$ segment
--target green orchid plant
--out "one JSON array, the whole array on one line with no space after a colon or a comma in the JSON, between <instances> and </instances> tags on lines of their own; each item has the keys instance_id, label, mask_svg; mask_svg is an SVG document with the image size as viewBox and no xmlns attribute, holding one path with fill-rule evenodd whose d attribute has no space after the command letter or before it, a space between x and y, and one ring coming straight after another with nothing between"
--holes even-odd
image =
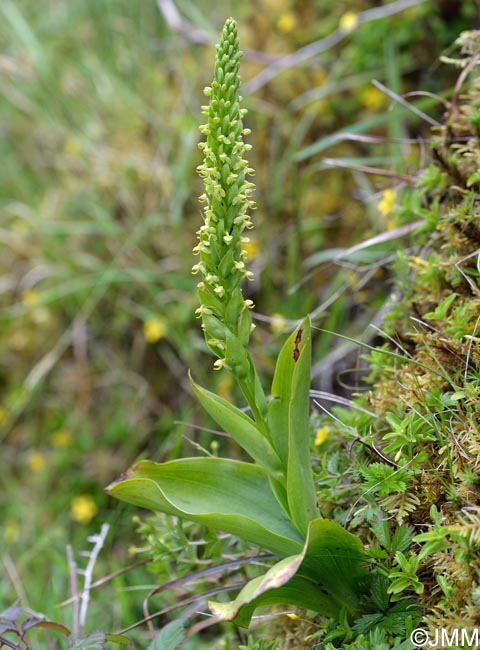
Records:
<instances>
[{"instance_id":1,"label":"green orchid plant","mask_svg":"<svg viewBox=\"0 0 480 650\"><path fill-rule=\"evenodd\" d=\"M248 626L255 609L260 606L281 603L307 608L331 617L353 619L358 614L369 576L361 541L337 523L320 517L316 501L310 453L309 404L311 354L311 325L307 317L287 339L278 357L269 399L263 389L247 347L253 327L251 313L252 301L243 298L241 283L252 275L245 265L245 233L253 226L248 211L255 207L251 197L254 186L248 179L253 173L244 157L249 148L242 138L250 132L241 124L247 110L241 108L239 64L241 58L235 20L227 19L217 48L214 79L205 92L210 104L202 109L208 123L200 128L207 140L200 145L205 159L199 169L206 191L200 198L204 205L204 222L198 233L198 244L193 251L199 258L192 271L202 277L197 287L201 305L197 310L208 346L217 358L214 369L228 369L241 389L252 416L191 380L193 390L202 406L218 425L238 443L250 458L250 462L214 457L183 458L163 463L141 461L106 489L110 494L126 502L195 522L239 537L282 558L264 574L250 581L231 603L210 602L209 606L218 619Z\"/></svg>"}]
</instances>

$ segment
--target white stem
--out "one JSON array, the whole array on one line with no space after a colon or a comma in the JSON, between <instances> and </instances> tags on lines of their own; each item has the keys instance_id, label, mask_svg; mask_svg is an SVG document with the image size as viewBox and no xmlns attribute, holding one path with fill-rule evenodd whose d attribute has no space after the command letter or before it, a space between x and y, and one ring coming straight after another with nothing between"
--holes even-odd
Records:
<instances>
[{"instance_id":1,"label":"white stem","mask_svg":"<svg viewBox=\"0 0 480 650\"><path fill-rule=\"evenodd\" d=\"M89 542L94 540L95 544L89 556L89 560L86 568L84 572L85 577L84 584L84 588L81 595L81 601L79 621L80 630L83 632L87 614L93 575L93 572L96 561L105 541L109 528L109 523L103 523L99 535L89 538Z\"/></svg>"}]
</instances>

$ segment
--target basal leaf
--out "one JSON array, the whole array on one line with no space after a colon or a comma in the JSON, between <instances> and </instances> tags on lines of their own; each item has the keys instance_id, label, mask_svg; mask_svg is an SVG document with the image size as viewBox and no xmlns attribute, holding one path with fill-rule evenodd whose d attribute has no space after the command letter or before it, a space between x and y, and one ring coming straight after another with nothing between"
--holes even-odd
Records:
<instances>
[{"instance_id":1,"label":"basal leaf","mask_svg":"<svg viewBox=\"0 0 480 650\"><path fill-rule=\"evenodd\" d=\"M363 546L359 538L346 530L339 524L333 521L325 519L315 519L309 526L308 536L304 551L304 560L301 566L300 571L313 579L325 589L336 602L350 614L354 614L358 608L360 599L364 593L369 576L366 566L366 559Z\"/></svg>"},{"instance_id":2,"label":"basal leaf","mask_svg":"<svg viewBox=\"0 0 480 650\"><path fill-rule=\"evenodd\" d=\"M293 573L286 583L276 587L274 585L297 566L299 556L292 556L283 560L270 569L265 575L252 580L244 587L235 600L229 603L223 603L209 602L208 604L213 614L223 621L233 621L241 627L248 627L254 612L258 607L277 604L287 604L322 612L326 616L337 617L339 612L337 606L322 589L306 578Z\"/></svg>"},{"instance_id":3,"label":"basal leaf","mask_svg":"<svg viewBox=\"0 0 480 650\"><path fill-rule=\"evenodd\" d=\"M279 478L281 474L280 460L272 447L256 426L254 421L239 409L225 400L195 383L190 376L192 387L198 399L209 415L258 463L268 471Z\"/></svg>"},{"instance_id":4,"label":"basal leaf","mask_svg":"<svg viewBox=\"0 0 480 650\"><path fill-rule=\"evenodd\" d=\"M142 461L131 469L106 489L112 496L139 506L173 515L230 533L284 556L300 552L304 542L301 536L275 497L271 489L267 473L261 468L253 464L218 458L186 458L160 464L149 461Z\"/></svg>"},{"instance_id":5,"label":"basal leaf","mask_svg":"<svg viewBox=\"0 0 480 650\"><path fill-rule=\"evenodd\" d=\"M353 617L357 613L360 600L366 589L369 575L365 565L365 558L362 544L358 538L344 529L338 523L325 519L315 519L309 526L308 539L301 553L284 559L272 567L266 574L251 581L242 589L234 601L226 604L209 603L212 612L222 620L233 620L239 625L248 626L254 611L258 606L277 604L290 604L311 609L327 616L338 617L342 611Z\"/></svg>"}]
</instances>

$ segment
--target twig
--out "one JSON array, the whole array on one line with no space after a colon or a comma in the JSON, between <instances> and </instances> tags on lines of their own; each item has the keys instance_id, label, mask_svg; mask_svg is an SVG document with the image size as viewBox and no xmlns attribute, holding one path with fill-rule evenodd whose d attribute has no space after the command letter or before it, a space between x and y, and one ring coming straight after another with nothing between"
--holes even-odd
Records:
<instances>
[{"instance_id":1,"label":"twig","mask_svg":"<svg viewBox=\"0 0 480 650\"><path fill-rule=\"evenodd\" d=\"M356 437L352 442L349 447L348 452L348 456L351 456L352 449L355 444L358 443L362 444L365 447L371 452L372 452L383 461L383 462L396 469L398 469L398 465L389 459L385 456L372 444L371 445L363 441L360 437Z\"/></svg>"},{"instance_id":2,"label":"twig","mask_svg":"<svg viewBox=\"0 0 480 650\"><path fill-rule=\"evenodd\" d=\"M418 182L417 178L407 175L401 174L392 170L390 170L374 167L353 164L347 161L342 161L341 159L325 158L321 161L327 168L334 167L345 168L385 177L389 177L399 181L402 181L410 185L414 185Z\"/></svg>"},{"instance_id":3,"label":"twig","mask_svg":"<svg viewBox=\"0 0 480 650\"><path fill-rule=\"evenodd\" d=\"M93 570L100 552L104 544L109 528L109 524L107 523L102 524L100 533L89 537L88 541L95 544L92 551L88 553L89 560L86 569L82 572L84 575L84 589L82 593L79 619L80 627L80 632L82 632L85 624L90 596L90 591L92 583Z\"/></svg>"},{"instance_id":4,"label":"twig","mask_svg":"<svg viewBox=\"0 0 480 650\"><path fill-rule=\"evenodd\" d=\"M206 45L212 45L214 39L205 31L197 27L190 22L184 19L180 14L173 0L157 0L157 5L165 20L169 28L172 32L180 34L185 37L191 42L195 44ZM260 63L269 64L278 59L279 55L245 49L244 54L246 59Z\"/></svg>"},{"instance_id":5,"label":"twig","mask_svg":"<svg viewBox=\"0 0 480 650\"><path fill-rule=\"evenodd\" d=\"M399 238L409 234L421 226L425 225L426 221L422 219L398 227L390 231L386 231L382 233L342 251L335 257L335 262L351 255L356 252L384 242Z\"/></svg>"},{"instance_id":6,"label":"twig","mask_svg":"<svg viewBox=\"0 0 480 650\"><path fill-rule=\"evenodd\" d=\"M376 80L372 80L372 84L378 89L387 95L399 104L417 115L432 126L441 127L441 123L436 120L413 105L408 102L401 96L389 89L383 84Z\"/></svg>"},{"instance_id":7,"label":"twig","mask_svg":"<svg viewBox=\"0 0 480 650\"><path fill-rule=\"evenodd\" d=\"M194 26L194 25L182 18L175 5L173 0L157 0L157 5L165 20L169 28L174 32L184 34L191 42L199 44L211 44L211 39L206 32Z\"/></svg>"},{"instance_id":8,"label":"twig","mask_svg":"<svg viewBox=\"0 0 480 650\"><path fill-rule=\"evenodd\" d=\"M126 573L131 570L138 568L145 565L151 561L148 559L144 559L126 567L124 567L104 577L99 579L90 585L90 590L100 587L109 582L115 578ZM83 593L83 591L78 592L76 596L73 596L63 601L56 606L63 607L72 604L74 601L79 599Z\"/></svg>"},{"instance_id":9,"label":"twig","mask_svg":"<svg viewBox=\"0 0 480 650\"><path fill-rule=\"evenodd\" d=\"M244 93L252 93L263 87L282 72L296 66L333 47L351 34L353 30L347 31L337 29L326 37L305 46L295 52L275 61L250 80L243 85L243 89ZM427 0L399 0L388 5L364 11L358 14L358 24L364 23L390 16L422 3Z\"/></svg>"}]
</instances>

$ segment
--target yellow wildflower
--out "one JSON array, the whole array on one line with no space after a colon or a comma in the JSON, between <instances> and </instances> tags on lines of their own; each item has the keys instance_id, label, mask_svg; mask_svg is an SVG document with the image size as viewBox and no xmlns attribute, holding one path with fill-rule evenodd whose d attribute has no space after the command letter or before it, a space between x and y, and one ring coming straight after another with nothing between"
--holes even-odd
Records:
<instances>
[{"instance_id":1,"label":"yellow wildflower","mask_svg":"<svg viewBox=\"0 0 480 650\"><path fill-rule=\"evenodd\" d=\"M380 213L380 215L384 218L391 214L395 208L396 197L396 193L393 189L388 189L383 192L382 198L378 205L378 209Z\"/></svg>"},{"instance_id":2,"label":"yellow wildflower","mask_svg":"<svg viewBox=\"0 0 480 650\"><path fill-rule=\"evenodd\" d=\"M39 305L39 295L38 291L32 289L28 289L22 292L22 301L26 307L33 307Z\"/></svg>"},{"instance_id":3,"label":"yellow wildflower","mask_svg":"<svg viewBox=\"0 0 480 650\"><path fill-rule=\"evenodd\" d=\"M39 452L30 452L28 459L28 464L31 471L35 473L41 472L45 468L46 464L45 456Z\"/></svg>"},{"instance_id":4,"label":"yellow wildflower","mask_svg":"<svg viewBox=\"0 0 480 650\"><path fill-rule=\"evenodd\" d=\"M6 544L11 545L15 544L18 540L20 535L20 527L17 521L11 520L6 520L3 533L3 537Z\"/></svg>"},{"instance_id":5,"label":"yellow wildflower","mask_svg":"<svg viewBox=\"0 0 480 650\"><path fill-rule=\"evenodd\" d=\"M90 495L80 495L72 499L70 505L70 515L73 520L81 524L88 524L97 513L98 509L96 503Z\"/></svg>"},{"instance_id":6,"label":"yellow wildflower","mask_svg":"<svg viewBox=\"0 0 480 650\"><path fill-rule=\"evenodd\" d=\"M364 106L369 109L376 110L381 108L385 106L388 100L386 95L377 88L373 86L368 86L361 94L361 101Z\"/></svg>"},{"instance_id":7,"label":"yellow wildflower","mask_svg":"<svg viewBox=\"0 0 480 650\"><path fill-rule=\"evenodd\" d=\"M285 615L290 619L295 621L300 620L299 616L296 614L292 612L290 612Z\"/></svg>"},{"instance_id":8,"label":"yellow wildflower","mask_svg":"<svg viewBox=\"0 0 480 650\"><path fill-rule=\"evenodd\" d=\"M339 23L339 27L340 31L347 33L351 31L356 28L359 22L358 14L353 11L349 11L341 16Z\"/></svg>"},{"instance_id":9,"label":"yellow wildflower","mask_svg":"<svg viewBox=\"0 0 480 650\"><path fill-rule=\"evenodd\" d=\"M297 22L295 14L291 11L284 11L279 17L277 21L277 27L280 32L287 33L291 32L296 26Z\"/></svg>"},{"instance_id":10,"label":"yellow wildflower","mask_svg":"<svg viewBox=\"0 0 480 650\"><path fill-rule=\"evenodd\" d=\"M63 448L67 447L71 444L72 440L72 435L68 430L59 429L61 430L54 431L51 436L52 445L57 448Z\"/></svg>"},{"instance_id":11,"label":"yellow wildflower","mask_svg":"<svg viewBox=\"0 0 480 650\"><path fill-rule=\"evenodd\" d=\"M73 137L66 138L64 145L64 150L68 157L78 157L82 151L82 147L81 143L78 139Z\"/></svg>"},{"instance_id":12,"label":"yellow wildflower","mask_svg":"<svg viewBox=\"0 0 480 650\"><path fill-rule=\"evenodd\" d=\"M328 426L323 426L319 428L318 428L315 435L315 443L314 441L315 446L320 446L326 440L328 436L330 431L330 427Z\"/></svg>"},{"instance_id":13,"label":"yellow wildflower","mask_svg":"<svg viewBox=\"0 0 480 650\"><path fill-rule=\"evenodd\" d=\"M166 323L163 319L159 318L151 318L144 321L143 327L144 337L148 343L155 343L159 340L166 337L167 332L167 328Z\"/></svg>"}]
</instances>

